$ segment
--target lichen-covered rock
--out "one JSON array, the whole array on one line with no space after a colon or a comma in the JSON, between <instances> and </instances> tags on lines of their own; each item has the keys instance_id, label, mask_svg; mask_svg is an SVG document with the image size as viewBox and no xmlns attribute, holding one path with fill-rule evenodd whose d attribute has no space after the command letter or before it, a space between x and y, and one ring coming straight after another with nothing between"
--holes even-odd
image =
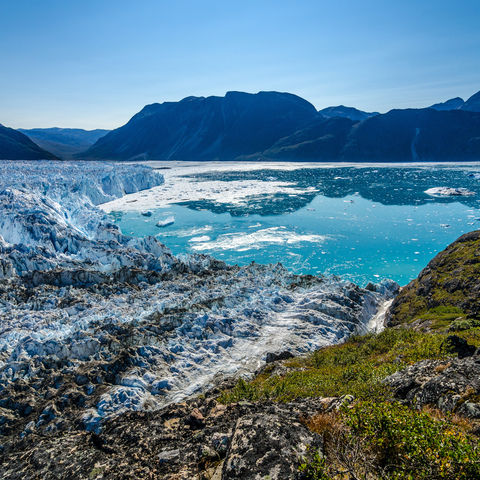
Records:
<instances>
[{"instance_id":1,"label":"lichen-covered rock","mask_svg":"<svg viewBox=\"0 0 480 480\"><path fill-rule=\"evenodd\" d=\"M445 412L454 412L470 418L480 418L480 355L476 355L463 358L453 358L446 360L424 360L391 375L384 380L392 389L396 398L418 408L428 405L439 409Z\"/></svg>"},{"instance_id":2,"label":"lichen-covered rock","mask_svg":"<svg viewBox=\"0 0 480 480\"><path fill-rule=\"evenodd\" d=\"M293 421L280 414L253 414L241 417L236 423L229 451L223 469L222 480L260 480L267 478L274 480L292 479L296 477L299 463L306 456L308 446L320 448L320 437L310 431L298 421Z\"/></svg>"},{"instance_id":3,"label":"lichen-covered rock","mask_svg":"<svg viewBox=\"0 0 480 480\"><path fill-rule=\"evenodd\" d=\"M296 478L299 465L308 446L322 449L321 438L307 429L304 424L307 418L341 404L345 399L329 398L312 398L284 404L243 402L229 405L221 405L208 393L203 397L170 406L154 412L129 412L107 421L99 434L85 431L67 431L54 435L31 435L9 439L0 452L0 478L7 480L52 480L67 478L72 480L103 479L135 480L140 479L199 480L266 479L290 480ZM200 413L205 421L201 430L191 428L190 418L193 411Z\"/></svg>"}]
</instances>

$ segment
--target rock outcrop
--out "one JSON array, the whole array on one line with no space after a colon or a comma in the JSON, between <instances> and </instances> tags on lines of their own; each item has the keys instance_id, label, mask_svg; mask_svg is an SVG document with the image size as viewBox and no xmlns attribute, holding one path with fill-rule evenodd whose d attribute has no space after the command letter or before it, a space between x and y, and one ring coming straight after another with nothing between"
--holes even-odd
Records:
<instances>
[{"instance_id":1,"label":"rock outcrop","mask_svg":"<svg viewBox=\"0 0 480 480\"><path fill-rule=\"evenodd\" d=\"M82 431L69 431L56 435L39 436L35 433L5 444L1 453L0 476L5 479L34 479L51 480L59 478L80 479L117 479L161 478L167 480L252 480L263 479L280 480L300 478L298 468L308 449L322 449L322 438L305 427L309 416L338 409L345 400L341 398L324 398L308 399L284 404L239 402L227 406L216 402L214 391L203 397L170 406L154 412L130 412L107 422L100 434ZM192 422L192 417L202 420Z\"/></svg>"},{"instance_id":2,"label":"rock outcrop","mask_svg":"<svg viewBox=\"0 0 480 480\"><path fill-rule=\"evenodd\" d=\"M427 406L433 407L445 412L452 412L476 420L480 419L480 355L473 355L463 358L454 358L446 360L425 360L417 363L386 378L384 382L392 388L395 398L403 401L416 408Z\"/></svg>"}]
</instances>

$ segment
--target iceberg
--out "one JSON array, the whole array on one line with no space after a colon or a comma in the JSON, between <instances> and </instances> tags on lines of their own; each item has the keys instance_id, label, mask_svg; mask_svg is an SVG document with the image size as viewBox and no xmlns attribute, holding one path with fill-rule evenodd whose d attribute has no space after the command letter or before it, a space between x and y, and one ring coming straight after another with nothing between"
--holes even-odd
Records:
<instances>
[{"instance_id":1,"label":"iceberg","mask_svg":"<svg viewBox=\"0 0 480 480\"><path fill-rule=\"evenodd\" d=\"M169 216L164 219L159 220L156 224L157 227L165 227L174 224L175 220L175 217L173 216Z\"/></svg>"},{"instance_id":2,"label":"iceberg","mask_svg":"<svg viewBox=\"0 0 480 480\"><path fill-rule=\"evenodd\" d=\"M434 187L429 189L424 192L428 195L436 197L453 196L474 196L476 193L465 188L439 187Z\"/></svg>"}]
</instances>

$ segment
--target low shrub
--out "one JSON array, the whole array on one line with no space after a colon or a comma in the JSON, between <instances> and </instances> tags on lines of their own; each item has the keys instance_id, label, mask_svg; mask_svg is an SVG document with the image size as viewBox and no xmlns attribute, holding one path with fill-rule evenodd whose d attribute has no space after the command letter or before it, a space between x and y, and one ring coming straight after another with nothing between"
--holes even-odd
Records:
<instances>
[{"instance_id":1,"label":"low shrub","mask_svg":"<svg viewBox=\"0 0 480 480\"><path fill-rule=\"evenodd\" d=\"M480 454L477 439L467 434L459 424L437 411L417 411L395 402L358 402L352 406L345 407L335 416L314 416L307 425L324 436L324 453L317 452L308 456L299 469L303 480L317 480L370 479L369 478L419 480L471 480L480 478Z\"/></svg>"},{"instance_id":2,"label":"low shrub","mask_svg":"<svg viewBox=\"0 0 480 480\"><path fill-rule=\"evenodd\" d=\"M417 411L395 402L359 402L352 407L342 411L342 419L350 429L350 434L355 437L360 437L365 444L375 455L379 470L386 472L390 479L471 479L480 478L480 452L476 440L464 432L446 418L442 419L433 416L429 413Z\"/></svg>"}]
</instances>

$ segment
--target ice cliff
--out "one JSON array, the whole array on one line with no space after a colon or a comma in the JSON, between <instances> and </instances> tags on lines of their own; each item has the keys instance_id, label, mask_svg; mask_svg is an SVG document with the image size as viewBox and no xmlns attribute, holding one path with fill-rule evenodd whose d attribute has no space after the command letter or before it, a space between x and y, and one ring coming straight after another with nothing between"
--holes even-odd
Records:
<instances>
[{"instance_id":1,"label":"ice cliff","mask_svg":"<svg viewBox=\"0 0 480 480\"><path fill-rule=\"evenodd\" d=\"M75 427L99 430L102 420L127 410L154 409L181 399L212 385L222 376L251 373L261 365L267 353L284 350L299 353L341 340L353 332L364 329L384 301L392 296L397 286L389 281L365 290L336 278L293 275L280 265L229 266L208 256L192 255L176 258L153 237L136 239L124 236L95 205L163 183L163 176L146 166L96 163L0 162L0 434L46 432Z\"/></svg>"}]
</instances>

